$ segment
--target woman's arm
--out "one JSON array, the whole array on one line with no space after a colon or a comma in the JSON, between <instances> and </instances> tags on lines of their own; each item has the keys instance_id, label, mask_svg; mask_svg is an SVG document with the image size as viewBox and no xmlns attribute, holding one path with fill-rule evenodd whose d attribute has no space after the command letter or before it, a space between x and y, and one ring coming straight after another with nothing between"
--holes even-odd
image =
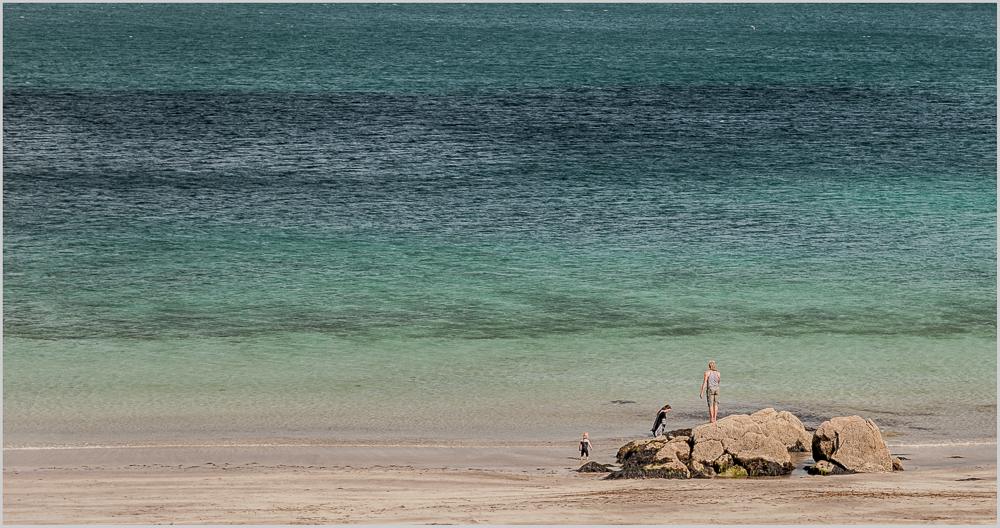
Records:
<instances>
[{"instance_id":1,"label":"woman's arm","mask_svg":"<svg viewBox=\"0 0 1000 528\"><path fill-rule=\"evenodd\" d=\"M710 373L710 371L706 371L705 374L701 388L701 392L699 398L703 399L704 393Z\"/></svg>"}]
</instances>

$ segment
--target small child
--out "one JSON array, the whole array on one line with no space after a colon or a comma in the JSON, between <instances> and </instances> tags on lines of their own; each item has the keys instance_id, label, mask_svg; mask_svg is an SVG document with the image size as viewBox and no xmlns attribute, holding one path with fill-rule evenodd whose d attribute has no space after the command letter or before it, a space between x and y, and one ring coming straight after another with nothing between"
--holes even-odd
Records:
<instances>
[{"instance_id":1,"label":"small child","mask_svg":"<svg viewBox=\"0 0 1000 528\"><path fill-rule=\"evenodd\" d=\"M657 414L652 431L654 437L657 436L657 432L662 425L665 434L666 430L666 415L671 409L671 405L666 405L660 409Z\"/></svg>"},{"instance_id":2,"label":"small child","mask_svg":"<svg viewBox=\"0 0 1000 528\"><path fill-rule=\"evenodd\" d=\"M582 436L582 440L580 442L580 454L581 452L580 460L584 461L585 458L589 462L589 454L591 450L592 445L589 439L589 435L586 431Z\"/></svg>"}]
</instances>

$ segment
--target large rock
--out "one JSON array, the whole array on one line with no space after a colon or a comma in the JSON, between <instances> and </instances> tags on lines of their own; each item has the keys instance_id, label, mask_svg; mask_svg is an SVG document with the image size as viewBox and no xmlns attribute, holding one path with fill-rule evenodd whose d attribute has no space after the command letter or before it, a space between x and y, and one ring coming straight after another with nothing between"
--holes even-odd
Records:
<instances>
[{"instance_id":1,"label":"large rock","mask_svg":"<svg viewBox=\"0 0 1000 528\"><path fill-rule=\"evenodd\" d=\"M692 437L695 445L708 440L724 441L739 438L748 432L752 432L762 434L763 432L759 425L747 415L731 415L720 419L716 422L701 425L692 429Z\"/></svg>"},{"instance_id":2,"label":"large rock","mask_svg":"<svg viewBox=\"0 0 1000 528\"><path fill-rule=\"evenodd\" d=\"M692 441L691 463L697 462L701 465L712 467L718 475L772 476L789 474L794 469L788 451L789 445L797 449L802 440L796 431L795 424L805 433L804 428L796 418L789 419L771 409L766 409L752 415L730 415L715 422L695 427L692 431Z\"/></svg>"},{"instance_id":3,"label":"large rock","mask_svg":"<svg viewBox=\"0 0 1000 528\"><path fill-rule=\"evenodd\" d=\"M616 458L619 464L624 464L626 460L634 456L638 453L653 452L654 454L664 447L669 441L665 434L651 439L644 439L632 441L621 447L617 453Z\"/></svg>"},{"instance_id":4,"label":"large rock","mask_svg":"<svg viewBox=\"0 0 1000 528\"><path fill-rule=\"evenodd\" d=\"M681 478L686 479L691 478L691 473L689 468L682 462L675 460L665 460L641 466L641 470L643 474L642 478Z\"/></svg>"},{"instance_id":5,"label":"large rock","mask_svg":"<svg viewBox=\"0 0 1000 528\"><path fill-rule=\"evenodd\" d=\"M882 439L880 431L876 424L870 419L866 420L858 416L836 417L821 424L814 433L812 441L812 451L815 462L828 461L842 468L847 472L856 473L889 472L893 471L893 462L887 445Z\"/></svg>"},{"instance_id":6,"label":"large rock","mask_svg":"<svg viewBox=\"0 0 1000 528\"><path fill-rule=\"evenodd\" d=\"M666 436L661 436L656 438L633 441L619 449L617 460L622 466L621 470L613 472L606 477L607 479L644 478L691 478L691 472L686 463L690 458L690 445L687 437L679 437L668 441Z\"/></svg>"},{"instance_id":7,"label":"large rock","mask_svg":"<svg viewBox=\"0 0 1000 528\"><path fill-rule=\"evenodd\" d=\"M749 476L777 476L790 474L794 469L787 448L777 440L758 433L749 432L737 440L728 441L723 443L727 451L732 457L736 464L744 468Z\"/></svg>"},{"instance_id":8,"label":"large rock","mask_svg":"<svg viewBox=\"0 0 1000 528\"><path fill-rule=\"evenodd\" d=\"M812 436L805 428L799 419L788 411L777 412L772 408L766 408L751 415L750 418L761 428L762 434L770 438L776 439L784 445L788 451L801 452L808 452L811 448Z\"/></svg>"},{"instance_id":9,"label":"large rock","mask_svg":"<svg viewBox=\"0 0 1000 528\"><path fill-rule=\"evenodd\" d=\"M691 452L691 460L699 462L703 464L713 464L717 459L725 454L725 449L723 448L722 441L711 439L705 440L699 443L695 443Z\"/></svg>"},{"instance_id":10,"label":"large rock","mask_svg":"<svg viewBox=\"0 0 1000 528\"><path fill-rule=\"evenodd\" d=\"M663 447L659 449L654 457L654 461L673 460L685 463L690 460L691 452L691 448L687 437L678 437L666 443Z\"/></svg>"}]
</instances>

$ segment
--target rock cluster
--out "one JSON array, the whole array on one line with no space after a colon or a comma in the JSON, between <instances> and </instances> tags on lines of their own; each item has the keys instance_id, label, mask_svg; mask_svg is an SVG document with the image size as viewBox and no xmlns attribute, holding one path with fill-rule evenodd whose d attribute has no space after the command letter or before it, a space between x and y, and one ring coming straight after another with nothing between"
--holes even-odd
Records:
<instances>
[{"instance_id":1,"label":"rock cluster","mask_svg":"<svg viewBox=\"0 0 1000 528\"><path fill-rule=\"evenodd\" d=\"M707 478L718 476L777 476L790 474L794 468L789 453L812 451L816 464L809 469L812 474L829 474L901 470L901 463L889 455L888 449L874 423L856 416L835 418L821 425L813 435L809 433L798 418L786 411L778 412L769 407L750 415L730 415L713 423L701 425L690 430L677 430L655 438L632 441L618 450L617 459L622 469L610 473L606 479L639 478Z\"/></svg>"},{"instance_id":2,"label":"rock cluster","mask_svg":"<svg viewBox=\"0 0 1000 528\"><path fill-rule=\"evenodd\" d=\"M690 456L690 450L689 437L680 436L669 440L665 434L652 439L637 440L623 446L618 452L617 459L623 469L611 473L605 478L610 479L641 478L691 478L691 473L686 463Z\"/></svg>"}]
</instances>

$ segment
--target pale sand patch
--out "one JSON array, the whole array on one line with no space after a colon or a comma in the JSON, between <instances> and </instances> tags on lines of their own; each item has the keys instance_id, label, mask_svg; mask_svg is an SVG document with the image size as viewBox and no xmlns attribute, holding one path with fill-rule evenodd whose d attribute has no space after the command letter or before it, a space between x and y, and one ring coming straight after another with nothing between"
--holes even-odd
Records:
<instances>
[{"instance_id":1,"label":"pale sand patch","mask_svg":"<svg viewBox=\"0 0 1000 528\"><path fill-rule=\"evenodd\" d=\"M5 524L430 524L926 524L995 524L997 520L995 446L963 449L964 459L951 459L950 451L909 449L911 460L931 469L884 474L739 480L670 480L602 481L596 476L571 472L579 464L561 447L480 448L346 447L267 448L206 448L4 451L3 518ZM974 467L948 465L992 457L992 464ZM597 460L609 461L607 449ZM943 468L929 463L940 458ZM353 468L342 463L353 459Z\"/></svg>"}]
</instances>

